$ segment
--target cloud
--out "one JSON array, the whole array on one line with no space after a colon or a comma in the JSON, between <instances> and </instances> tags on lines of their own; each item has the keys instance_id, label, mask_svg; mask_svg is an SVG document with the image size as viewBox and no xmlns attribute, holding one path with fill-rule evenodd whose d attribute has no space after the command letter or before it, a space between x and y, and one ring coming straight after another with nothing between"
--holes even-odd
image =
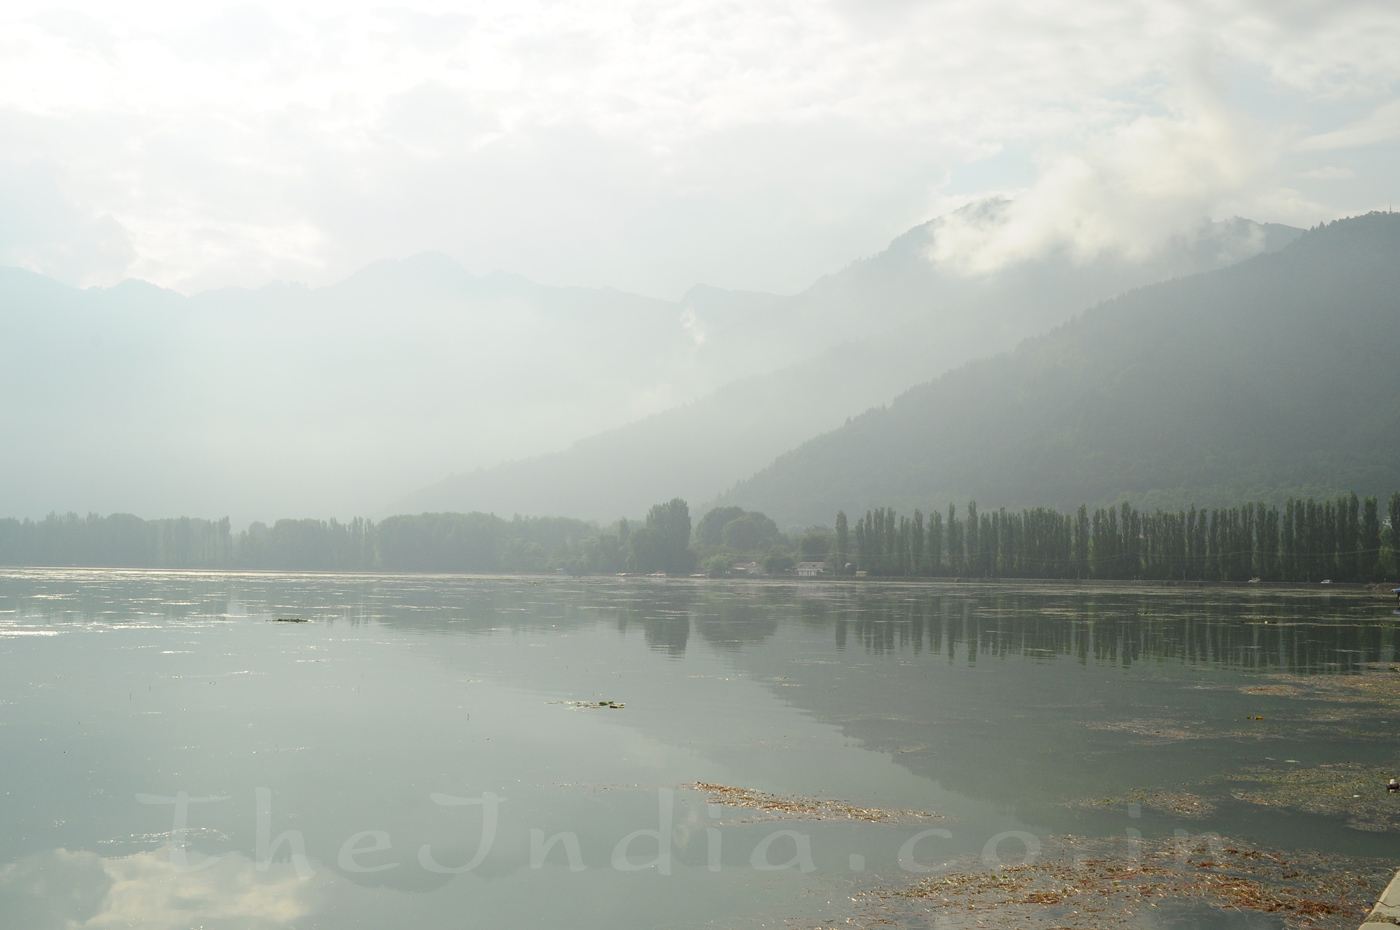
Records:
<instances>
[{"instance_id":1,"label":"cloud","mask_svg":"<svg viewBox=\"0 0 1400 930\"><path fill-rule=\"evenodd\" d=\"M175 930L208 924L236 926L250 930L273 930L294 925L315 910L327 879L300 880L289 863L275 863L267 874L256 872L252 860L241 854L224 854L213 868L191 873L175 873L165 852L153 852L102 861L112 883L102 910L80 926L87 930L110 930L136 926L151 930Z\"/></svg>"},{"instance_id":2,"label":"cloud","mask_svg":"<svg viewBox=\"0 0 1400 930\"><path fill-rule=\"evenodd\" d=\"M1335 167L1330 166L1309 170L1302 173L1301 177L1313 180L1351 180L1356 178L1356 172L1349 168Z\"/></svg>"},{"instance_id":3,"label":"cloud","mask_svg":"<svg viewBox=\"0 0 1400 930\"><path fill-rule=\"evenodd\" d=\"M243 854L223 854L212 868L186 873L173 871L166 850L105 859L91 852L57 849L28 856L0 867L0 930L112 930L137 926L149 930L179 930L196 925L236 926L250 930L273 930L294 925L317 908L326 883L335 880L324 870L312 880L299 879L289 862L274 863L268 872L256 872L252 861Z\"/></svg>"},{"instance_id":4,"label":"cloud","mask_svg":"<svg viewBox=\"0 0 1400 930\"><path fill-rule=\"evenodd\" d=\"M1088 137L1077 148L1044 154L1038 180L995 209L967 210L948 215L939 223L929 257L935 262L968 273L987 273L1017 262L1061 251L1084 263L1108 254L1138 261L1153 256L1174 238L1194 233L1205 220L1250 198L1268 165L1269 138L1240 113L1232 111L1206 90L1170 95L1167 113L1143 116Z\"/></svg>"},{"instance_id":5,"label":"cloud","mask_svg":"<svg viewBox=\"0 0 1400 930\"><path fill-rule=\"evenodd\" d=\"M1297 145L1300 151L1332 151L1366 146L1400 137L1400 99L1379 107L1366 117L1340 129L1307 137Z\"/></svg>"},{"instance_id":6,"label":"cloud","mask_svg":"<svg viewBox=\"0 0 1400 930\"><path fill-rule=\"evenodd\" d=\"M31 855L0 867L0 930L61 930L82 925L101 911L113 881L104 869L102 859L91 852L70 852L64 848Z\"/></svg>"},{"instance_id":7,"label":"cloud","mask_svg":"<svg viewBox=\"0 0 1400 930\"><path fill-rule=\"evenodd\" d=\"M103 215L72 203L58 187L55 167L41 162L22 166L0 164L0 264L22 267L67 283L82 285L119 278L137 258L130 232L109 215Z\"/></svg>"},{"instance_id":8,"label":"cloud","mask_svg":"<svg viewBox=\"0 0 1400 930\"><path fill-rule=\"evenodd\" d=\"M953 0L940 4L691 0L473 4L465 14L435 0L210 5L70 0L75 13L52 14L46 0L15 0L0 15L0 163L49 165L74 215L59 232L29 225L1 257L88 281L134 274L187 291L284 277L327 284L376 259L442 249L477 270L501 268L553 283L603 284L675 296L699 280L727 287L794 291L925 219L948 175L1005 147L1044 152L1045 185L1086 188L1082 172L1123 193L1109 149L1155 133L1179 150L1212 131L1209 112L1185 104L1162 112L1163 94L1181 93L1199 55L1258 87L1222 98L1256 124L1326 147L1390 132L1388 110L1347 130L1324 133L1307 122L1316 105L1388 99L1400 70L1400 9L1362 0L1283 5L1257 0L1122 2L1118 0ZM1381 189L1387 181L1362 171L1342 188ZM1194 177L1184 179L1191 207L1208 203ZM1005 191L1011 182L993 177L969 195ZM1254 195L1259 178L1240 174L1241 194ZM1191 164L1218 171L1222 165L1178 151Z\"/></svg>"}]
</instances>

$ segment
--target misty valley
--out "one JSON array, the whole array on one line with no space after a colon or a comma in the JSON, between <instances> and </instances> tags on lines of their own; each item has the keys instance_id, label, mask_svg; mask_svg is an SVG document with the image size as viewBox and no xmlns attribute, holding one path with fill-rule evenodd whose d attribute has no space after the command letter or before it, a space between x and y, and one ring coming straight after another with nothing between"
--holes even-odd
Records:
<instances>
[{"instance_id":1,"label":"misty valley","mask_svg":"<svg viewBox=\"0 0 1400 930\"><path fill-rule=\"evenodd\" d=\"M1329 930L1399 919L1400 758L1393 737L1400 696L1400 216L1376 211L1304 228L1240 219L1189 222L1148 249L1081 252L1066 244L994 260L978 245L1018 236L1018 201L990 196L913 227L879 251L788 295L695 286L676 301L469 271L442 253L378 262L337 283L179 292L136 281L80 289L20 267L0 267L5 454L0 477L0 930L379 927L1183 928Z\"/></svg>"}]
</instances>

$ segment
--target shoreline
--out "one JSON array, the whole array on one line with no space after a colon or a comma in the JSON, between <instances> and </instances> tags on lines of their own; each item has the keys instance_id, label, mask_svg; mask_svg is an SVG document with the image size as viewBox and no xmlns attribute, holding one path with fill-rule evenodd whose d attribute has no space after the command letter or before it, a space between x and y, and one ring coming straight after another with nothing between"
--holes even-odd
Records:
<instances>
[{"instance_id":1,"label":"shoreline","mask_svg":"<svg viewBox=\"0 0 1400 930\"><path fill-rule=\"evenodd\" d=\"M1368 594L1390 600L1400 582L1340 582L1334 583L1271 581L1226 581L1147 579L1087 579L1016 577L981 578L957 576L835 578L767 575L704 577L682 575L659 577L628 573L579 574L539 572L449 572L177 567L0 565L0 575L39 573L82 573L236 576L483 579L536 582L561 581L706 585L756 585L776 587L953 587L961 589L1007 587L1011 588L1128 589L1215 590L1315 593Z\"/></svg>"},{"instance_id":2,"label":"shoreline","mask_svg":"<svg viewBox=\"0 0 1400 930\"><path fill-rule=\"evenodd\" d=\"M1361 925L1361 929L1382 930L1382 928L1392 928L1400 924L1400 871L1395 876L1380 896L1376 905Z\"/></svg>"}]
</instances>

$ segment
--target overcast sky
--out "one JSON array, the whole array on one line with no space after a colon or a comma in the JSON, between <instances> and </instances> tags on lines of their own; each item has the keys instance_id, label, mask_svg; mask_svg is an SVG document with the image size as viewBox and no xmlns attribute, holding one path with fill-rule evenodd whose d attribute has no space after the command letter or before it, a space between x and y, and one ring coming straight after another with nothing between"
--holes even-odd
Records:
<instances>
[{"instance_id":1,"label":"overcast sky","mask_svg":"<svg viewBox=\"0 0 1400 930\"><path fill-rule=\"evenodd\" d=\"M1082 251L1143 249L1204 217L1246 216L1301 225L1380 208L1400 197L1400 6L1392 2L1245 0L1194 3L1111 0L922 3L887 0L685 2L313 3L240 4L73 2L60 7L10 0L0 13L0 260L83 286L139 277L187 292L278 280L330 283L374 260L440 249L480 274L502 268L546 283L608 285L673 298L694 283L789 292L878 248L906 228L988 193L1017 197L1016 227L981 258L993 262L1069 239Z\"/></svg>"}]
</instances>

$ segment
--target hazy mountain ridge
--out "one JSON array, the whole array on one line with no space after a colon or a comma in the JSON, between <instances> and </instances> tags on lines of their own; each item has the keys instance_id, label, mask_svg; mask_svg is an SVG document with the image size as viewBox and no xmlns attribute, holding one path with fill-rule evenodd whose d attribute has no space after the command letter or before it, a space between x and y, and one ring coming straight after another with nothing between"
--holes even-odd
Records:
<instances>
[{"instance_id":1,"label":"hazy mountain ridge","mask_svg":"<svg viewBox=\"0 0 1400 930\"><path fill-rule=\"evenodd\" d=\"M607 289L546 286L504 272L477 276L438 252L380 262L328 288L275 283L256 290L229 288L187 296L138 281L81 291L17 269L0 269L0 353L11 376L0 390L0 423L14 439L0 474L0 513L36 517L53 510L232 515L237 523L280 516L378 513L404 491L476 463L506 463L453 478L407 499L401 509L554 513L608 520L678 494L704 501L782 452L954 364L1004 348L1082 309L1085 294L1107 297L1126 281L1154 280L1167 267L1221 259L1198 253L1202 243L1261 248L1266 228L1243 222L1207 226L1149 264L1104 257L1084 265L1063 254L992 276L968 276L928 260L945 220L934 220L900 236L890 247L790 297L695 286L676 302ZM995 202L975 208L996 216Z\"/></svg>"},{"instance_id":2,"label":"hazy mountain ridge","mask_svg":"<svg viewBox=\"0 0 1400 930\"><path fill-rule=\"evenodd\" d=\"M1360 493L1387 493L1400 483L1400 374L1389 348L1400 343L1400 215L1372 214L1314 229L1278 253L1257 256L1234 267L1146 287L1122 295L1007 353L964 366L791 451L718 498L718 503L761 509L783 522L829 522L839 507L851 512L882 505L924 509L974 499L985 507L1059 506L1127 499L1150 504L1212 503L1354 488Z\"/></svg>"},{"instance_id":3,"label":"hazy mountain ridge","mask_svg":"<svg viewBox=\"0 0 1400 930\"><path fill-rule=\"evenodd\" d=\"M377 264L325 289L275 283L257 290L230 288L188 296L137 281L82 291L19 269L0 269L0 353L11 376L0 390L0 423L13 438L0 478L0 513L37 516L51 510L125 510L149 514L233 513L247 519L284 513L357 513L461 464L535 452L645 415L807 353L776 336L734 341L716 326L701 342L689 330L683 304L606 289L547 287L507 274L474 276L445 256L431 254ZM771 296L716 292L707 304L733 300L760 317Z\"/></svg>"},{"instance_id":4,"label":"hazy mountain ridge","mask_svg":"<svg viewBox=\"0 0 1400 930\"><path fill-rule=\"evenodd\" d=\"M932 220L897 237L887 249L822 279L802 294L765 304L780 324L840 337L840 342L776 372L737 381L693 402L583 440L558 452L457 475L403 498L385 512L482 510L503 513L556 513L599 520L643 513L649 504L678 494L693 501L711 500L741 476L755 472L793 446L895 396L900 391L969 360L1007 348L1124 289L1235 261L1235 257L1283 247L1302 230L1236 219L1204 226L1149 260L1135 263L1107 255L1085 264L1062 252L989 275L968 275L932 262L929 255L946 220ZM996 221L1004 211L1004 202L990 201L964 209Z\"/></svg>"}]
</instances>

